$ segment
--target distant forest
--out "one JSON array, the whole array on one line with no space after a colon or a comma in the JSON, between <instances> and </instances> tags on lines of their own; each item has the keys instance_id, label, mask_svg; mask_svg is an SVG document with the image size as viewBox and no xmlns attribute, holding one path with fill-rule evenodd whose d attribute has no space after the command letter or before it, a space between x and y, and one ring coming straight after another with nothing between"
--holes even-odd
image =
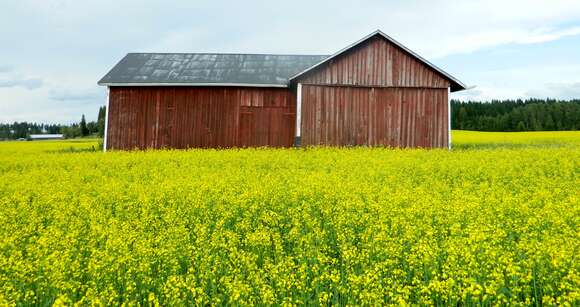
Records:
<instances>
[{"instance_id":1,"label":"distant forest","mask_svg":"<svg viewBox=\"0 0 580 307\"><path fill-rule=\"evenodd\" d=\"M464 102L453 100L451 101L452 123L452 129L484 131L544 131L567 130L576 130L580 129L580 100L528 99L526 100L506 100L486 102Z\"/></svg>"},{"instance_id":2,"label":"distant forest","mask_svg":"<svg viewBox=\"0 0 580 307\"><path fill-rule=\"evenodd\" d=\"M84 114L81 116L80 122L67 125L57 124L47 124L28 122L16 122L8 124L0 123L0 140L5 140L26 139L31 134L63 134L65 138L72 138L90 136L103 137L105 124L105 117L106 111L104 106L99 108L97 121L86 122Z\"/></svg>"}]
</instances>

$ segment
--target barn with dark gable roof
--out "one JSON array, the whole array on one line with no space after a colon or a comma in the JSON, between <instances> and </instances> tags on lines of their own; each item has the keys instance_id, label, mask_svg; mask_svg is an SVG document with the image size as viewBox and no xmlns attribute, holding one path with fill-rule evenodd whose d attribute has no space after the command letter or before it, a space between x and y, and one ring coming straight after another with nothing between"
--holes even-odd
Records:
<instances>
[{"instance_id":1,"label":"barn with dark gable roof","mask_svg":"<svg viewBox=\"0 0 580 307\"><path fill-rule=\"evenodd\" d=\"M207 54L130 53L99 81L99 85L108 86L108 93L105 140L105 149L191 148L216 148L269 146L280 147L321 145L342 146L377 146L443 148L450 146L449 92L466 89L464 84L380 31L376 31L355 43L332 55Z\"/></svg>"}]
</instances>

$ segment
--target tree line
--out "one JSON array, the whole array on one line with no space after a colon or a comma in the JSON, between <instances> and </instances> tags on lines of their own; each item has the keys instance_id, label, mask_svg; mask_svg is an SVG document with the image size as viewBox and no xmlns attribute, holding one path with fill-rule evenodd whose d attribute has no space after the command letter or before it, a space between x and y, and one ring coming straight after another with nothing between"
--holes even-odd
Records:
<instances>
[{"instance_id":1,"label":"tree line","mask_svg":"<svg viewBox=\"0 0 580 307\"><path fill-rule=\"evenodd\" d=\"M580 99L568 100L544 99L529 99L523 100L519 99L517 100L494 100L490 102L480 102L451 100L452 124L451 122L452 129L486 131L544 131L567 130L576 130L580 129Z\"/></svg>"},{"instance_id":2,"label":"tree line","mask_svg":"<svg viewBox=\"0 0 580 307\"><path fill-rule=\"evenodd\" d=\"M65 138L87 137L91 136L98 137L104 137L106 107L104 106L99 108L97 121L93 121L87 122L83 113L79 122L66 125L60 124L48 124L28 122L0 123L0 140L7 140L26 139L32 134L63 134Z\"/></svg>"}]
</instances>

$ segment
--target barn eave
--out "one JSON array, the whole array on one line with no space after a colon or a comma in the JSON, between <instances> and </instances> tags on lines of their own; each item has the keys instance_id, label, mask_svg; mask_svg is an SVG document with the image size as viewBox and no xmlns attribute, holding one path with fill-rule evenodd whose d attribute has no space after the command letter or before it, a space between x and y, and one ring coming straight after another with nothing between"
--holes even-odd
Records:
<instances>
[{"instance_id":1,"label":"barn eave","mask_svg":"<svg viewBox=\"0 0 580 307\"><path fill-rule=\"evenodd\" d=\"M177 86L206 87L263 87L282 88L286 88L289 86L285 84L261 84L239 83L115 83L99 82L98 85L103 86L113 87L134 86L141 86L145 87L152 86Z\"/></svg>"}]
</instances>

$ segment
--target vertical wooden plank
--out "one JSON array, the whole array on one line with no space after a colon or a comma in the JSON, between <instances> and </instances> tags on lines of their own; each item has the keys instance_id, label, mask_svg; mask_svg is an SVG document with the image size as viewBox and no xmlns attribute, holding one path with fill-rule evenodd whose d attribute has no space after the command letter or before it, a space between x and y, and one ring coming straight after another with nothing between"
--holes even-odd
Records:
<instances>
[{"instance_id":1,"label":"vertical wooden plank","mask_svg":"<svg viewBox=\"0 0 580 307\"><path fill-rule=\"evenodd\" d=\"M448 81L438 73L395 45L379 37L375 37L357 46L310 73L301 80L305 83L324 84L328 85L332 84L336 85L340 84L376 86L430 87L437 87L442 88L449 85Z\"/></svg>"}]
</instances>

